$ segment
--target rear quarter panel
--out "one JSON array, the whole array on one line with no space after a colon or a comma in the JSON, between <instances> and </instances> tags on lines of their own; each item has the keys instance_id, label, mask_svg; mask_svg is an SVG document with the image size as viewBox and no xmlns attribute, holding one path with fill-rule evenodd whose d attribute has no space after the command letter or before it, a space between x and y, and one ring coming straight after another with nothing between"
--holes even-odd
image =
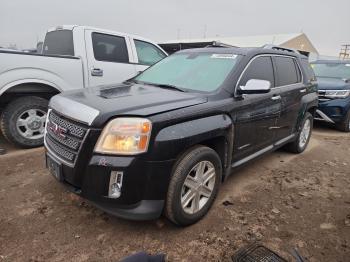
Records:
<instances>
[{"instance_id":1,"label":"rear quarter panel","mask_svg":"<svg viewBox=\"0 0 350 262\"><path fill-rule=\"evenodd\" d=\"M84 87L83 72L82 64L80 58L67 58L52 56L46 56L35 54L30 54L14 52L8 52L0 51L0 95L10 88L19 84L30 83L40 83L49 85L61 91L65 91Z\"/></svg>"}]
</instances>

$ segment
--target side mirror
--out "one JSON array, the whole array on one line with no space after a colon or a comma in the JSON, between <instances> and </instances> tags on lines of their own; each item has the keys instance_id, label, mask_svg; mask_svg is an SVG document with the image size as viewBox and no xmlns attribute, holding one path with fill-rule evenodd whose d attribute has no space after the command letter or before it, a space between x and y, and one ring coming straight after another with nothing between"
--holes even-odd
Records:
<instances>
[{"instance_id":1,"label":"side mirror","mask_svg":"<svg viewBox=\"0 0 350 262\"><path fill-rule=\"evenodd\" d=\"M251 79L249 80L248 80L245 86L239 86L238 91L241 94L252 94L267 93L270 91L271 87L271 82L267 80Z\"/></svg>"}]
</instances>

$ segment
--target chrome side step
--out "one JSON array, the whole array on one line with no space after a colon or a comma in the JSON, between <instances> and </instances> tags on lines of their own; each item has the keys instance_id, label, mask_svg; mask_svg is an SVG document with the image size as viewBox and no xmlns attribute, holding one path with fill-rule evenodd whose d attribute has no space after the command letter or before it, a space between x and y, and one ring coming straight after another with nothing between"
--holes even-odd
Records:
<instances>
[{"instance_id":1,"label":"chrome side step","mask_svg":"<svg viewBox=\"0 0 350 262\"><path fill-rule=\"evenodd\" d=\"M325 121L329 123L334 123L332 124L336 123L331 119L324 113L320 110L318 109L317 108L316 113L319 117L315 116L315 118L313 119L320 121Z\"/></svg>"}]
</instances>

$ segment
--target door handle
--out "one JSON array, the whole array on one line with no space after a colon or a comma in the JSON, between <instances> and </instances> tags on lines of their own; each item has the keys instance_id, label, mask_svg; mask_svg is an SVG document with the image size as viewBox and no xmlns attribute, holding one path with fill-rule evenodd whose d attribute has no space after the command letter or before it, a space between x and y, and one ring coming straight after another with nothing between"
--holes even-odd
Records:
<instances>
[{"instance_id":1,"label":"door handle","mask_svg":"<svg viewBox=\"0 0 350 262\"><path fill-rule=\"evenodd\" d=\"M274 95L276 96L272 96L271 99L275 101L278 100L282 99L281 98L281 96L279 95Z\"/></svg>"},{"instance_id":2,"label":"door handle","mask_svg":"<svg viewBox=\"0 0 350 262\"><path fill-rule=\"evenodd\" d=\"M103 76L103 70L98 68L92 68L91 71L91 75L94 76L99 76L99 77Z\"/></svg>"},{"instance_id":3,"label":"door handle","mask_svg":"<svg viewBox=\"0 0 350 262\"><path fill-rule=\"evenodd\" d=\"M308 90L305 89L303 89L299 91L301 92L299 93L304 93Z\"/></svg>"}]
</instances>

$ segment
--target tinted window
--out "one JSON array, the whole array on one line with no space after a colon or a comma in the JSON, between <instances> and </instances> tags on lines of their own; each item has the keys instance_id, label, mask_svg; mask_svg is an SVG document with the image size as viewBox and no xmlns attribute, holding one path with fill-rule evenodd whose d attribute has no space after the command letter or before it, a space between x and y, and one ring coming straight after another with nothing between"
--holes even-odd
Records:
<instances>
[{"instance_id":1,"label":"tinted window","mask_svg":"<svg viewBox=\"0 0 350 262\"><path fill-rule=\"evenodd\" d=\"M247 68L243 75L239 84L239 86L245 86L248 80L253 79L263 80L267 80L270 81L272 88L274 85L274 75L271 57L267 56L263 56L254 59Z\"/></svg>"},{"instance_id":2,"label":"tinted window","mask_svg":"<svg viewBox=\"0 0 350 262\"><path fill-rule=\"evenodd\" d=\"M298 63L294 58L294 62L297 74L297 82L301 82L302 81L302 77L300 69L298 65Z\"/></svg>"},{"instance_id":3,"label":"tinted window","mask_svg":"<svg viewBox=\"0 0 350 262\"><path fill-rule=\"evenodd\" d=\"M315 74L311 66L307 60L305 59L304 58L301 62L301 64L305 71L305 75L307 79L308 82L316 80Z\"/></svg>"},{"instance_id":4,"label":"tinted window","mask_svg":"<svg viewBox=\"0 0 350 262\"><path fill-rule=\"evenodd\" d=\"M142 41L138 40L134 40L135 44L139 63L145 65L152 65L164 58L166 56L160 49L153 45L149 43Z\"/></svg>"},{"instance_id":5,"label":"tinted window","mask_svg":"<svg viewBox=\"0 0 350 262\"><path fill-rule=\"evenodd\" d=\"M277 74L276 80L277 80L276 86L281 86L293 84L298 83L298 75L295 64L293 58L276 56L275 58Z\"/></svg>"},{"instance_id":6,"label":"tinted window","mask_svg":"<svg viewBox=\"0 0 350 262\"><path fill-rule=\"evenodd\" d=\"M97 33L92 33L92 37L94 56L96 60L101 61L128 63L129 61L127 48L125 38L123 37L109 35L105 34Z\"/></svg>"},{"instance_id":7,"label":"tinted window","mask_svg":"<svg viewBox=\"0 0 350 262\"><path fill-rule=\"evenodd\" d=\"M50 55L65 55L74 56L73 34L71 30L56 30L58 31L53 31L49 32L46 34L43 48L43 54Z\"/></svg>"}]
</instances>

